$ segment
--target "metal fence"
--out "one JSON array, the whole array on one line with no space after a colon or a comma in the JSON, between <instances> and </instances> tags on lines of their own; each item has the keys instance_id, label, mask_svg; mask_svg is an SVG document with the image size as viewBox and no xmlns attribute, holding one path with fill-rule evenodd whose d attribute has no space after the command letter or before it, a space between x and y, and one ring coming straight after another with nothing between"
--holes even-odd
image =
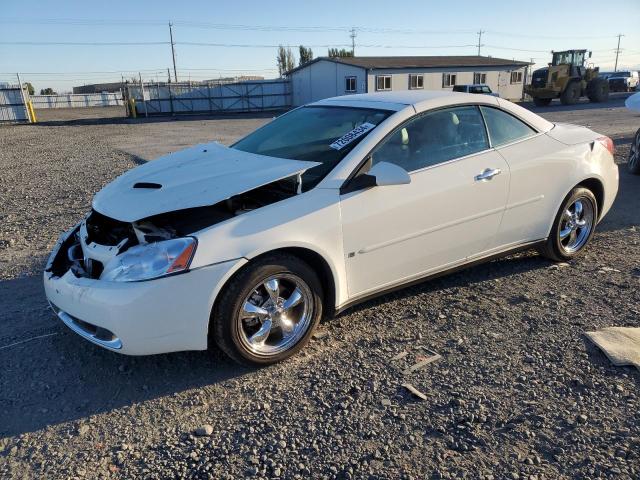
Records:
<instances>
[{"instance_id":1,"label":"metal fence","mask_svg":"<svg viewBox=\"0 0 640 480\"><path fill-rule=\"evenodd\" d=\"M27 98L28 94L25 89L23 91L17 86L11 86L7 85L0 88L0 123L15 122L29 122L30 120L29 112L27 106Z\"/></svg>"},{"instance_id":2,"label":"metal fence","mask_svg":"<svg viewBox=\"0 0 640 480\"><path fill-rule=\"evenodd\" d=\"M128 97L135 100L136 115L161 115L233 112L251 112L287 109L291 106L291 92L289 80L265 80L263 81L249 81L234 83L214 83L193 85L187 84L156 84L128 85Z\"/></svg>"},{"instance_id":3,"label":"metal fence","mask_svg":"<svg viewBox=\"0 0 640 480\"><path fill-rule=\"evenodd\" d=\"M33 95L30 97L35 109L72 108L98 107L119 106L124 106L122 92L110 93L83 94L67 94L45 95Z\"/></svg>"}]
</instances>

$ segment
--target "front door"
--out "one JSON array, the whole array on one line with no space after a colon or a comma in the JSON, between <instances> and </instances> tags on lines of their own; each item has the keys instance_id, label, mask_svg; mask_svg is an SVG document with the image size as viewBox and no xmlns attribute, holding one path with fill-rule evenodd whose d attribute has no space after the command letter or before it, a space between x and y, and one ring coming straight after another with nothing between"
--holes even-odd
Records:
<instances>
[{"instance_id":1,"label":"front door","mask_svg":"<svg viewBox=\"0 0 640 480\"><path fill-rule=\"evenodd\" d=\"M508 195L509 169L504 159L489 147L482 118L476 106L461 106L420 115L399 128L372 152L372 164L383 161L394 163L410 172L411 184L375 187L346 194L341 197L344 248L350 297L354 297L440 270L493 246Z\"/></svg>"}]
</instances>

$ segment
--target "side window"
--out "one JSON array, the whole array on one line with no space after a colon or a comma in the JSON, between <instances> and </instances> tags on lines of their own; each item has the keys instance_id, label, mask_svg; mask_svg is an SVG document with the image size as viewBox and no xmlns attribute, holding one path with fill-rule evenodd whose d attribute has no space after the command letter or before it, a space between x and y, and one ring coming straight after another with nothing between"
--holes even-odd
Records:
<instances>
[{"instance_id":1,"label":"side window","mask_svg":"<svg viewBox=\"0 0 640 480\"><path fill-rule=\"evenodd\" d=\"M457 74L443 73L443 77L442 86L444 87L448 87L456 85Z\"/></svg>"},{"instance_id":2,"label":"side window","mask_svg":"<svg viewBox=\"0 0 640 480\"><path fill-rule=\"evenodd\" d=\"M345 77L345 92L356 92L357 88L357 78L354 76L347 76L349 77Z\"/></svg>"},{"instance_id":3,"label":"side window","mask_svg":"<svg viewBox=\"0 0 640 480\"><path fill-rule=\"evenodd\" d=\"M531 136L536 134L536 131L517 118L499 109L488 107L480 107L484 116L491 141L493 147L496 147Z\"/></svg>"},{"instance_id":4,"label":"side window","mask_svg":"<svg viewBox=\"0 0 640 480\"><path fill-rule=\"evenodd\" d=\"M477 106L463 106L434 111L421 115L401 127L374 149L372 153L372 164L387 162L397 164L409 172L431 166L488 149L489 145L483 120Z\"/></svg>"},{"instance_id":5,"label":"side window","mask_svg":"<svg viewBox=\"0 0 640 480\"><path fill-rule=\"evenodd\" d=\"M378 91L382 91L391 90L391 76L389 75L380 75L376 76L376 90Z\"/></svg>"}]
</instances>

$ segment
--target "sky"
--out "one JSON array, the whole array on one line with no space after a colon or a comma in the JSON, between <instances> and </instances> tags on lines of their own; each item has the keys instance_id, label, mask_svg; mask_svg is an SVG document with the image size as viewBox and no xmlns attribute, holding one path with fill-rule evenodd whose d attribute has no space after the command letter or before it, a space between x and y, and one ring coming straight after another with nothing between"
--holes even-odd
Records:
<instances>
[{"instance_id":1,"label":"sky","mask_svg":"<svg viewBox=\"0 0 640 480\"><path fill-rule=\"evenodd\" d=\"M37 90L49 87L59 92L70 91L73 86L142 76L146 80L165 80L172 61L168 23L172 21L179 80L200 80L239 75L260 75L270 78L277 77L276 58L277 45L310 45L315 56L326 56L327 46L350 46L349 29L356 28L355 55L477 55L478 31L482 30L481 55L535 62L537 69L550 61L550 51L574 48L593 50L592 62L604 71L613 69L619 33L623 34L618 69L640 69L640 0L616 0L608 12L605 2L586 0L578 2L539 0L534 2L405 0L392 2L376 0L348 2L343 0L303 1L276 0L208 1L128 1L113 0L109 2L29 0L27 10L22 2L4 2L0 15L0 81L15 82L15 73L20 73L22 80L31 82Z\"/></svg>"}]
</instances>

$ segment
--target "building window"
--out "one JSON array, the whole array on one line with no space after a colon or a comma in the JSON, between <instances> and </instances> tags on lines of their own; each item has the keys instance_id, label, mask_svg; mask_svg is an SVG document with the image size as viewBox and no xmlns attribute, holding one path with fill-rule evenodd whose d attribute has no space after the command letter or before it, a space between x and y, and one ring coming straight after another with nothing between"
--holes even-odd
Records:
<instances>
[{"instance_id":1,"label":"building window","mask_svg":"<svg viewBox=\"0 0 640 480\"><path fill-rule=\"evenodd\" d=\"M421 74L410 74L409 77L409 89L423 89L424 87L424 76Z\"/></svg>"},{"instance_id":2,"label":"building window","mask_svg":"<svg viewBox=\"0 0 640 480\"><path fill-rule=\"evenodd\" d=\"M356 92L357 90L357 78L353 76L349 76L351 77L345 77L345 83L346 81L345 90L347 92Z\"/></svg>"},{"instance_id":3,"label":"building window","mask_svg":"<svg viewBox=\"0 0 640 480\"><path fill-rule=\"evenodd\" d=\"M476 84L486 84L486 73L474 73L473 78L473 83Z\"/></svg>"},{"instance_id":4,"label":"building window","mask_svg":"<svg viewBox=\"0 0 640 480\"><path fill-rule=\"evenodd\" d=\"M510 83L513 84L522 83L523 79L523 72L519 71L514 71L512 72L511 73L511 79Z\"/></svg>"},{"instance_id":5,"label":"building window","mask_svg":"<svg viewBox=\"0 0 640 480\"><path fill-rule=\"evenodd\" d=\"M455 85L456 85L456 74L444 73L443 74L443 81L442 86L445 87L451 87Z\"/></svg>"},{"instance_id":6,"label":"building window","mask_svg":"<svg viewBox=\"0 0 640 480\"><path fill-rule=\"evenodd\" d=\"M376 90L379 91L391 90L391 75L380 75L376 76Z\"/></svg>"}]
</instances>

